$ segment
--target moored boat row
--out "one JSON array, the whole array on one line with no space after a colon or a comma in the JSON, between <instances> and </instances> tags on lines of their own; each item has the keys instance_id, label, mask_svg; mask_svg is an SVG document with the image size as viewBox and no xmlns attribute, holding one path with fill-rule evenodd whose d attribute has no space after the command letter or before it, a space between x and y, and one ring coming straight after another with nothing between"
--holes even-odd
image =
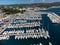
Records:
<instances>
[{"instance_id":1,"label":"moored boat row","mask_svg":"<svg viewBox=\"0 0 60 45\"><path fill-rule=\"evenodd\" d=\"M42 43L38 43L40 44L29 44L32 45L45 45ZM50 43L49 41L48 45L52 45L51 41Z\"/></svg>"},{"instance_id":2,"label":"moored boat row","mask_svg":"<svg viewBox=\"0 0 60 45\"><path fill-rule=\"evenodd\" d=\"M0 35L0 40L8 40L10 36L8 35Z\"/></svg>"},{"instance_id":3,"label":"moored boat row","mask_svg":"<svg viewBox=\"0 0 60 45\"><path fill-rule=\"evenodd\" d=\"M26 33L24 30L20 30L14 31L16 30L10 31L6 31L2 34L4 35L15 36L15 39L19 39L17 40L22 39L27 38L25 39L30 38L42 38L40 37L46 38L44 39L50 38L49 33L46 29L46 32L44 29L40 29L40 27L37 31L37 29L26 30Z\"/></svg>"}]
</instances>

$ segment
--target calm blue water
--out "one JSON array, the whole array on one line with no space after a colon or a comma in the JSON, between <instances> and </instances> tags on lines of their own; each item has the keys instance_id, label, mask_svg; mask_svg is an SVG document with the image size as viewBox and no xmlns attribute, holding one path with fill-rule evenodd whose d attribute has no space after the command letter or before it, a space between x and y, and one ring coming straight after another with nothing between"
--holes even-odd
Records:
<instances>
[{"instance_id":1,"label":"calm blue water","mask_svg":"<svg viewBox=\"0 0 60 45\"><path fill-rule=\"evenodd\" d=\"M60 8L50 8L52 9L44 10L40 10L38 11L47 12L53 12L59 15L60 15Z\"/></svg>"},{"instance_id":2,"label":"calm blue water","mask_svg":"<svg viewBox=\"0 0 60 45\"><path fill-rule=\"evenodd\" d=\"M14 36L10 37L10 39L9 40L3 40L3 41L0 41L0 45L30 45L30 44L39 44L40 42L43 43L43 45L48 45L48 42L52 42L53 45L60 45L60 24L52 24L50 19L47 17L47 14L42 14L42 18L44 18L40 21L43 25L40 28L43 27L45 29L49 31L49 34L50 34L51 38L49 39L40 38L40 39L32 39L30 38L30 39L22 39L22 40L20 39L20 40L16 40L14 39ZM60 8L53 8L48 10L43 10L43 11L46 11L46 12L54 12L60 15ZM38 27L31 27L32 29L37 28L38 29ZM29 29L29 28L21 28L21 29ZM6 30L10 30L10 29L6 29ZM41 10L42 11L42 10ZM16 28L15 28L16 29ZM19 28L18 28L19 29ZM13 30L13 29L12 30Z\"/></svg>"}]
</instances>

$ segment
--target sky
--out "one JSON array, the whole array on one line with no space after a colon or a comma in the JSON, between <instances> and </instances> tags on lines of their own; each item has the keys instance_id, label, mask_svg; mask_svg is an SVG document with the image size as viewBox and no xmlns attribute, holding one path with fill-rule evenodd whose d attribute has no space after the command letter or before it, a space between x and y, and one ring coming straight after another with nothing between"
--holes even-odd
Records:
<instances>
[{"instance_id":1,"label":"sky","mask_svg":"<svg viewBox=\"0 0 60 45\"><path fill-rule=\"evenodd\" d=\"M55 2L59 2L60 0L0 0L0 5L4 5L8 4L6 5L13 4L21 4L32 3L46 3Z\"/></svg>"}]
</instances>

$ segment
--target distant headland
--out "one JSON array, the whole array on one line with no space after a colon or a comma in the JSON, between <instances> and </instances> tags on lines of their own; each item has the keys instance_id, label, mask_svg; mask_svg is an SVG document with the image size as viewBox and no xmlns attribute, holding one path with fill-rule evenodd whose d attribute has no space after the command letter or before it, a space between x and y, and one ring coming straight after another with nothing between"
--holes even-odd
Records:
<instances>
[{"instance_id":1,"label":"distant headland","mask_svg":"<svg viewBox=\"0 0 60 45\"><path fill-rule=\"evenodd\" d=\"M21 7L26 7L24 8L29 7L41 7L48 8L54 6L60 6L60 2L53 2L51 3L39 3L27 4L17 4L5 5L0 5L0 7L8 6L9 8L9 6L18 7L16 6Z\"/></svg>"}]
</instances>

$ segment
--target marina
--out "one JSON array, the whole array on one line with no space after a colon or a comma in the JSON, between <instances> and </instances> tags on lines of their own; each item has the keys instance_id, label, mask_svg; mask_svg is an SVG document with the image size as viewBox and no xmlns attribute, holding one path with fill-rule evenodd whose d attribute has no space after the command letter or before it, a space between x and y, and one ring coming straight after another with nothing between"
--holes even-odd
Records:
<instances>
[{"instance_id":1,"label":"marina","mask_svg":"<svg viewBox=\"0 0 60 45\"><path fill-rule=\"evenodd\" d=\"M3 29L0 33L0 34L8 36L14 36L16 37L14 38L20 40L18 39L22 39L26 38L24 39L31 38L46 38L44 39L50 38L49 33L48 31L43 29L44 28L40 29L41 24L42 25L40 21L42 20L42 15L38 12L30 12L26 13L26 11L23 15L19 13L18 14L14 14L14 16L12 15L7 16L11 18L7 18L2 21L4 24L2 27L3 27ZM16 28L29 27L37 27L38 25L38 29L32 29L24 31L25 30L16 30L8 31L4 31L8 28ZM3 33L2 34L2 32L3 32Z\"/></svg>"},{"instance_id":2,"label":"marina","mask_svg":"<svg viewBox=\"0 0 60 45\"><path fill-rule=\"evenodd\" d=\"M0 45L60 45L60 0L0 0Z\"/></svg>"},{"instance_id":3,"label":"marina","mask_svg":"<svg viewBox=\"0 0 60 45\"><path fill-rule=\"evenodd\" d=\"M14 14L14 16L13 15L9 15L8 18L3 19L0 23L1 24L1 27L0 27L0 34L1 36L0 37L3 37L3 38L0 38L0 40L7 40L7 41L10 40L10 37L14 36L14 40L27 40L31 38L31 39L37 39L38 40L38 39L41 39L41 38L46 40L50 39L52 37L50 36L49 30L44 28L43 24L45 21L44 22L42 21L42 13L41 12L39 13L39 12L30 12L30 13L27 13L25 12L24 14L19 14L18 12L17 14ZM50 16L49 15L55 15L55 13L51 13L51 14L50 13L43 13L43 14L48 14L46 16L48 16L49 19L50 19ZM56 22L53 22L53 23L56 23L60 19L56 20ZM49 45L52 45L52 43L49 43ZM59 18L59 16L56 16L54 17L56 19L55 17L58 17ZM42 44L40 43L40 45L44 45L43 43ZM6 29L9 29L9 30L6 30ZM42 24L41 21L43 22ZM27 28L29 28L28 30ZM31 15L31 14L33 14ZM33 27L35 27L33 28ZM41 27L43 27L41 28ZM15 29L15 28L17 28ZM20 28L18 29L18 28ZM35 14L36 13L36 14ZM41 13L41 14L40 14ZM53 16L52 16L53 17ZM51 20L52 20L52 19ZM54 19L53 19L54 20ZM38 27L38 28L37 28ZM21 29L22 28L22 29ZM39 44L38 45L39 45Z\"/></svg>"},{"instance_id":4,"label":"marina","mask_svg":"<svg viewBox=\"0 0 60 45\"><path fill-rule=\"evenodd\" d=\"M31 17L31 14L26 14L26 15L25 14L24 15L22 15L18 13L18 14L14 14L14 16L12 15L7 16L7 18L2 19L1 23L2 27L1 27L1 32L0 32L0 35L6 28L34 27L34 26L40 26L40 22L37 23L37 22L34 22L34 23L27 23L27 20L41 20L41 15L34 15L33 13ZM19 22L19 24L17 24ZM4 25L5 27L3 27ZM18 20L16 21L16 20ZM22 19L23 19L23 20ZM14 24L13 23L14 23ZM22 24L21 23L22 23ZM3 25L2 24L3 24ZM12 24L13 24L13 25ZM3 29L2 29L3 28Z\"/></svg>"}]
</instances>

